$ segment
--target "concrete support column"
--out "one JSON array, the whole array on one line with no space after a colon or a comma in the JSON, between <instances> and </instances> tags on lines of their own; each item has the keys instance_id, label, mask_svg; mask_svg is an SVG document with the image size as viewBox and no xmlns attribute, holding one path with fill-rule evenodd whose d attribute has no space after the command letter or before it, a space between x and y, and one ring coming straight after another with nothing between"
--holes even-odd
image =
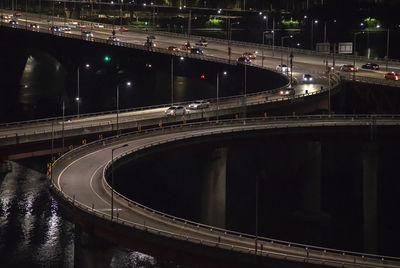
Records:
<instances>
[{"instance_id":1,"label":"concrete support column","mask_svg":"<svg viewBox=\"0 0 400 268\"><path fill-rule=\"evenodd\" d=\"M94 236L85 232L77 225L75 225L74 255L74 268L107 268L110 266L113 254L113 246L108 242L100 238Z\"/></svg>"},{"instance_id":2,"label":"concrete support column","mask_svg":"<svg viewBox=\"0 0 400 268\"><path fill-rule=\"evenodd\" d=\"M364 249L368 252L377 252L378 241L377 234L377 187L378 165L378 145L374 143L369 143L364 145L362 158L363 170L363 209L364 219L363 223L364 227Z\"/></svg>"},{"instance_id":3,"label":"concrete support column","mask_svg":"<svg viewBox=\"0 0 400 268\"><path fill-rule=\"evenodd\" d=\"M226 179L227 157L228 148L217 148L212 153L209 160L205 165L203 174L202 193L201 216L202 221L207 224L224 228L226 224Z\"/></svg>"}]
</instances>

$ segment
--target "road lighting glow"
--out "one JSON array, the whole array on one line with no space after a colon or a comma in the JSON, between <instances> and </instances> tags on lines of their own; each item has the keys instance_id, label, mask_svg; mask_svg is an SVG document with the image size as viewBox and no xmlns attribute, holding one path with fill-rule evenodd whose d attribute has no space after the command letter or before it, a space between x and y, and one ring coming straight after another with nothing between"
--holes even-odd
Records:
<instances>
[{"instance_id":1,"label":"road lighting glow","mask_svg":"<svg viewBox=\"0 0 400 268\"><path fill-rule=\"evenodd\" d=\"M129 81L125 84L128 86L131 86L132 83Z\"/></svg>"},{"instance_id":2,"label":"road lighting glow","mask_svg":"<svg viewBox=\"0 0 400 268\"><path fill-rule=\"evenodd\" d=\"M224 70L223 75L227 75L227 71L225 71Z\"/></svg>"},{"instance_id":3,"label":"road lighting glow","mask_svg":"<svg viewBox=\"0 0 400 268\"><path fill-rule=\"evenodd\" d=\"M180 60L183 61L184 59L183 55L182 57L181 55Z\"/></svg>"},{"instance_id":4,"label":"road lighting glow","mask_svg":"<svg viewBox=\"0 0 400 268\"><path fill-rule=\"evenodd\" d=\"M318 22L318 20L315 20L314 23L317 24Z\"/></svg>"},{"instance_id":5,"label":"road lighting glow","mask_svg":"<svg viewBox=\"0 0 400 268\"><path fill-rule=\"evenodd\" d=\"M90 64L86 64L85 66L86 68L90 68Z\"/></svg>"}]
</instances>

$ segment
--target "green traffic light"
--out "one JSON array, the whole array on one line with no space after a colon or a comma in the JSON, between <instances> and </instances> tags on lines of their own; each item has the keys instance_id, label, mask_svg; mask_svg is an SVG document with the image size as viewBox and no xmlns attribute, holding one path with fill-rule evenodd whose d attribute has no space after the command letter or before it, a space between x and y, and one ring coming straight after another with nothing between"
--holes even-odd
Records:
<instances>
[{"instance_id":1,"label":"green traffic light","mask_svg":"<svg viewBox=\"0 0 400 268\"><path fill-rule=\"evenodd\" d=\"M107 63L108 62L112 59L108 56L105 56L104 59Z\"/></svg>"}]
</instances>

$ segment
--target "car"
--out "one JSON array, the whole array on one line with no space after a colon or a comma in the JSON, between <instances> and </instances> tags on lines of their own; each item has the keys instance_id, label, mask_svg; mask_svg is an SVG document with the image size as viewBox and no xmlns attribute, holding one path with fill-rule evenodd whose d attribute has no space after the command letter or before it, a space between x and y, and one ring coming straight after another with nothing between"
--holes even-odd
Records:
<instances>
[{"instance_id":1,"label":"car","mask_svg":"<svg viewBox=\"0 0 400 268\"><path fill-rule=\"evenodd\" d=\"M20 12L15 12L14 15L16 17L21 17L22 15L22 13Z\"/></svg>"},{"instance_id":2,"label":"car","mask_svg":"<svg viewBox=\"0 0 400 268\"><path fill-rule=\"evenodd\" d=\"M167 49L170 51L178 51L179 49L175 46L169 46Z\"/></svg>"},{"instance_id":3,"label":"car","mask_svg":"<svg viewBox=\"0 0 400 268\"><path fill-rule=\"evenodd\" d=\"M369 69L376 70L380 69L380 68L379 64L371 63L367 63L361 66L363 69Z\"/></svg>"},{"instance_id":4,"label":"car","mask_svg":"<svg viewBox=\"0 0 400 268\"><path fill-rule=\"evenodd\" d=\"M244 57L247 57L252 60L255 59L256 59L256 54L252 52L245 52L241 55Z\"/></svg>"},{"instance_id":5,"label":"car","mask_svg":"<svg viewBox=\"0 0 400 268\"><path fill-rule=\"evenodd\" d=\"M78 24L78 22L74 21L69 21L68 23L71 28L77 28Z\"/></svg>"},{"instance_id":6,"label":"car","mask_svg":"<svg viewBox=\"0 0 400 268\"><path fill-rule=\"evenodd\" d=\"M191 48L190 52L193 54L203 55L203 51L199 48L193 47L195 48Z\"/></svg>"},{"instance_id":7,"label":"car","mask_svg":"<svg viewBox=\"0 0 400 268\"><path fill-rule=\"evenodd\" d=\"M121 26L119 30L122 32L128 32L129 30L129 28L125 26L122 26L122 28Z\"/></svg>"},{"instance_id":8,"label":"car","mask_svg":"<svg viewBox=\"0 0 400 268\"><path fill-rule=\"evenodd\" d=\"M285 88L287 89L283 89L280 91L280 95L282 96L286 96L293 95L295 94L295 90L292 88Z\"/></svg>"},{"instance_id":9,"label":"car","mask_svg":"<svg viewBox=\"0 0 400 268\"><path fill-rule=\"evenodd\" d=\"M198 100L188 105L188 109L204 109L209 107L210 106L210 102L209 102L205 100Z\"/></svg>"},{"instance_id":10,"label":"car","mask_svg":"<svg viewBox=\"0 0 400 268\"><path fill-rule=\"evenodd\" d=\"M284 72L290 72L291 70L291 68L284 64L279 64L276 68L277 71Z\"/></svg>"},{"instance_id":11,"label":"car","mask_svg":"<svg viewBox=\"0 0 400 268\"><path fill-rule=\"evenodd\" d=\"M109 44L118 45L120 44L120 39L115 36L109 36L107 40L108 45Z\"/></svg>"},{"instance_id":12,"label":"car","mask_svg":"<svg viewBox=\"0 0 400 268\"><path fill-rule=\"evenodd\" d=\"M181 50L188 51L190 51L192 47L189 42L184 43L181 47Z\"/></svg>"},{"instance_id":13,"label":"car","mask_svg":"<svg viewBox=\"0 0 400 268\"><path fill-rule=\"evenodd\" d=\"M39 25L34 23L30 23L29 26L30 29L34 31L39 31L40 26Z\"/></svg>"},{"instance_id":14,"label":"car","mask_svg":"<svg viewBox=\"0 0 400 268\"><path fill-rule=\"evenodd\" d=\"M85 30L84 29L81 33L81 37L85 39L92 39L93 37L93 33L89 31Z\"/></svg>"},{"instance_id":15,"label":"car","mask_svg":"<svg viewBox=\"0 0 400 268\"><path fill-rule=\"evenodd\" d=\"M399 74L395 72L389 72L385 74L384 77L385 79L390 80L399 80Z\"/></svg>"},{"instance_id":16,"label":"car","mask_svg":"<svg viewBox=\"0 0 400 268\"><path fill-rule=\"evenodd\" d=\"M186 109L182 106L175 106L177 105L169 107L165 112L165 115L168 116L182 115L186 114Z\"/></svg>"},{"instance_id":17,"label":"car","mask_svg":"<svg viewBox=\"0 0 400 268\"><path fill-rule=\"evenodd\" d=\"M11 20L12 17L9 15L2 15L0 16L1 20Z\"/></svg>"},{"instance_id":18,"label":"car","mask_svg":"<svg viewBox=\"0 0 400 268\"><path fill-rule=\"evenodd\" d=\"M156 47L156 43L152 42L151 38L150 40L149 38L144 44L145 47L149 49L155 47Z\"/></svg>"},{"instance_id":19,"label":"car","mask_svg":"<svg viewBox=\"0 0 400 268\"><path fill-rule=\"evenodd\" d=\"M14 26L18 24L19 23L15 20L10 20L9 23L10 24Z\"/></svg>"},{"instance_id":20,"label":"car","mask_svg":"<svg viewBox=\"0 0 400 268\"><path fill-rule=\"evenodd\" d=\"M237 59L237 63L244 64L250 64L251 62L251 60L247 57L242 57L244 56L240 57Z\"/></svg>"},{"instance_id":21,"label":"car","mask_svg":"<svg viewBox=\"0 0 400 268\"><path fill-rule=\"evenodd\" d=\"M67 33L71 33L71 27L67 26L60 26L59 29L60 32Z\"/></svg>"},{"instance_id":22,"label":"car","mask_svg":"<svg viewBox=\"0 0 400 268\"><path fill-rule=\"evenodd\" d=\"M57 26L52 26L48 29L54 34L55 33L59 33L60 32L60 28Z\"/></svg>"},{"instance_id":23,"label":"car","mask_svg":"<svg viewBox=\"0 0 400 268\"><path fill-rule=\"evenodd\" d=\"M311 74L303 74L302 79L304 83L305 81L305 83L313 81L313 78Z\"/></svg>"},{"instance_id":24,"label":"car","mask_svg":"<svg viewBox=\"0 0 400 268\"><path fill-rule=\"evenodd\" d=\"M346 64L342 66L341 65L340 71L349 72L354 72L358 71L358 68L355 66L351 64Z\"/></svg>"},{"instance_id":25,"label":"car","mask_svg":"<svg viewBox=\"0 0 400 268\"><path fill-rule=\"evenodd\" d=\"M95 23L94 26L96 28L104 28L104 25L103 24Z\"/></svg>"},{"instance_id":26,"label":"car","mask_svg":"<svg viewBox=\"0 0 400 268\"><path fill-rule=\"evenodd\" d=\"M202 46L206 47L208 45L208 41L207 43L206 39L201 38L203 39L201 39L194 44L198 46Z\"/></svg>"}]
</instances>

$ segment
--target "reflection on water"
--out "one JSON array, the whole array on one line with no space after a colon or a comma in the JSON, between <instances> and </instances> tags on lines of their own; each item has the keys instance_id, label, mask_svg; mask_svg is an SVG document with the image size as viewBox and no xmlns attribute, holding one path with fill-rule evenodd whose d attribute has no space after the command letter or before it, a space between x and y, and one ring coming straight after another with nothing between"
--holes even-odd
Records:
<instances>
[{"instance_id":1,"label":"reflection on water","mask_svg":"<svg viewBox=\"0 0 400 268\"><path fill-rule=\"evenodd\" d=\"M15 162L11 162L12 171L6 174L0 174L0 267L74 267L74 224L62 217L57 202L50 194L48 190L48 179L42 174ZM159 267L156 260L150 256L124 249L116 249L110 267Z\"/></svg>"}]
</instances>

